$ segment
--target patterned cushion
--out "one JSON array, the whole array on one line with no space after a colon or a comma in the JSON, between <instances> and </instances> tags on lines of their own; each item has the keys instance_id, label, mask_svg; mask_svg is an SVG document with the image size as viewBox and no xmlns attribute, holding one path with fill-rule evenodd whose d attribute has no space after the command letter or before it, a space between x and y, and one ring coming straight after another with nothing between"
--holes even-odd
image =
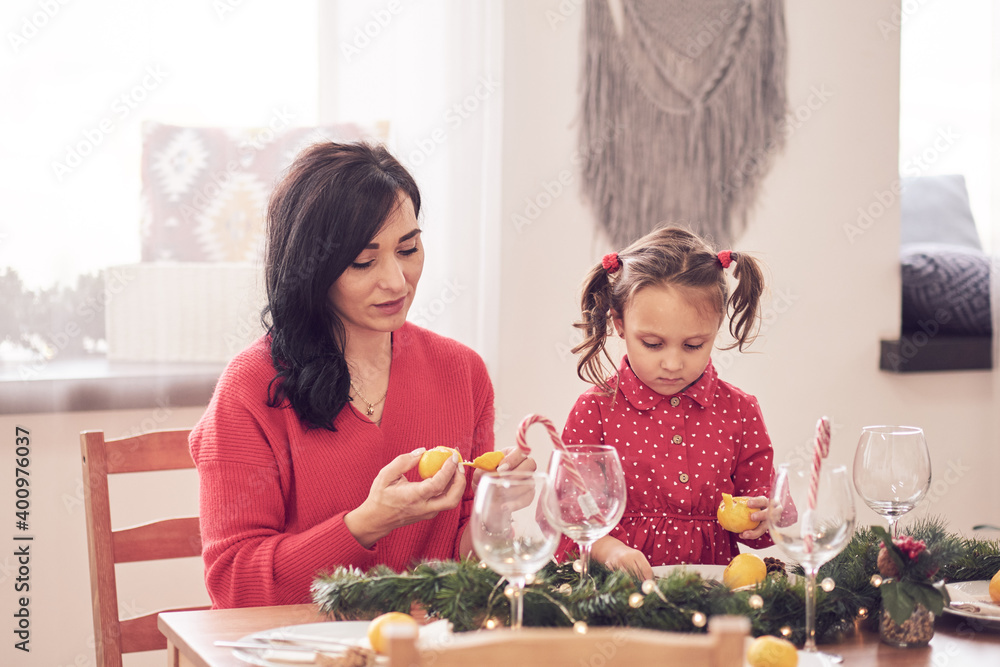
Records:
<instances>
[{"instance_id":1,"label":"patterned cushion","mask_svg":"<svg viewBox=\"0 0 1000 667\"><path fill-rule=\"evenodd\" d=\"M910 244L903 248L901 255L902 277L902 327L904 332L923 331L929 335L936 333L963 335L990 335L992 330L989 289L990 277L990 260L983 251L957 245L935 244Z\"/></svg>"},{"instance_id":2,"label":"patterned cushion","mask_svg":"<svg viewBox=\"0 0 1000 667\"><path fill-rule=\"evenodd\" d=\"M260 258L263 246L265 211L269 195L279 176L301 149L319 141L350 141L366 138L378 139L378 131L352 124L290 129L277 131L270 128L238 129L175 126L148 121L143 124L142 183L142 260L231 262L254 261Z\"/></svg>"}]
</instances>

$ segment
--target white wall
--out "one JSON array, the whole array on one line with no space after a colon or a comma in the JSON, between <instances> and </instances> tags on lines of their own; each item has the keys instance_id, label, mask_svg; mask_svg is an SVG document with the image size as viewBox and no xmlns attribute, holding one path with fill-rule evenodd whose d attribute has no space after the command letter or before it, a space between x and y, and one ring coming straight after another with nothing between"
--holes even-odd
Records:
<instances>
[{"instance_id":1,"label":"white wall","mask_svg":"<svg viewBox=\"0 0 1000 667\"><path fill-rule=\"evenodd\" d=\"M920 508L947 516L955 530L969 530L974 523L1000 521L994 474L1000 461L993 372L893 375L878 370L878 339L898 329L898 205L894 205L851 244L842 230L896 178L898 115L898 31L883 39L876 22L892 17L892 0L849 0L838 3L786 2L789 43L789 101L802 118L766 181L764 195L738 250L754 250L770 267L773 293L766 330L747 356L716 358L724 378L759 396L779 460L809 442L816 418L829 413L835 424L832 461L850 464L861 425L872 423L913 423L926 428L935 468L934 502ZM548 416L560 426L584 385L575 377L575 360L568 350L576 339L570 324L577 316L578 286L585 272L608 248L595 236L592 218L579 199L573 166L580 32L584 10L572 2L511 0L505 4L505 95L500 364L491 370L497 389L499 445L512 444L517 422L530 411ZM79 430L101 427L118 436L142 427L191 427L202 413L200 408L183 409L0 417L0 450L12 453L15 425L29 428L33 439L32 575L33 652L26 657L4 642L0 663L52 667L94 665L78 439ZM165 498L178 501L177 511L196 511L197 485L191 476L148 490L142 480L117 491L137 501L114 521L131 522ZM148 600L141 580L128 579L124 605L148 609L205 594L196 586L178 585L168 600ZM11 548L0 554L0 614L10 622L15 605ZM195 559L155 578L200 581L200 563ZM527 200L546 205L529 225L516 230L511 216L531 214ZM549 200L539 195L554 191L563 171L572 173L572 184ZM540 428L530 439L543 459L548 445ZM160 655L148 654L125 664L162 665ZM873 523L879 517L862 506L858 520ZM829 100L819 103L815 90L829 91ZM550 26L563 6L566 19Z\"/></svg>"},{"instance_id":2,"label":"white wall","mask_svg":"<svg viewBox=\"0 0 1000 667\"><path fill-rule=\"evenodd\" d=\"M992 372L979 371L897 375L878 370L879 338L898 334L900 302L898 258L899 206L893 195L885 212L851 242L843 227L857 223L859 208L868 209L897 179L899 34L892 0L853 0L837 3L786 2L786 23L789 42L788 99L794 117L785 151L777 159L749 228L734 248L754 252L770 267L772 293L763 334L747 355L715 355L723 377L759 397L779 460L791 456L793 448L809 447L816 419L827 414L835 421L831 463L851 464L861 426L874 423L913 423L926 429L934 466L933 500L917 510L946 515L955 529L969 531L974 524L1000 521L1000 503L995 494L984 494L1000 461ZM511 216L526 213L526 198L537 199L570 163L575 150L576 97L583 9L574 3L506 2L505 102L500 366L494 372L500 412L499 441L511 444L519 419L531 411L546 415L560 426L584 384L575 378L575 359L565 351L573 343L579 284L587 270L608 248L595 237L593 220L574 189L558 196L527 226L516 230ZM880 519L866 507L859 506L859 522L870 523ZM545 436L532 430L532 444L545 448Z\"/></svg>"}]
</instances>

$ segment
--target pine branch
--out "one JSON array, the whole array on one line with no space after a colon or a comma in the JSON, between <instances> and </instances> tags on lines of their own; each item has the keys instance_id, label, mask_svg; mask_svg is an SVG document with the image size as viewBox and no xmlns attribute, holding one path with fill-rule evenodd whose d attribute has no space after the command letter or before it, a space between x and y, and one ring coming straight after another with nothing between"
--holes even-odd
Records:
<instances>
[{"instance_id":1,"label":"pine branch","mask_svg":"<svg viewBox=\"0 0 1000 667\"><path fill-rule=\"evenodd\" d=\"M678 570L655 581L652 589L627 573L610 570L596 561L591 564L590 580L581 585L579 574L567 563L546 565L524 592L524 625L540 627L568 626L579 620L594 626L629 626L681 632L703 632L706 624L694 622L700 612L706 618L722 614L740 614L751 619L752 635L784 635L797 644L804 640L804 578L800 567L795 578L772 574L753 590L732 592L716 580L707 580L691 570ZM366 573L346 567L316 578L312 594L321 611L337 618L370 618L387 611L410 611L412 602L422 605L430 616L449 619L457 632L479 629L491 618L503 625L509 624L510 602L503 592L507 582L475 560L425 562L402 574L380 566ZM861 526L845 549L819 570L818 583L829 577L835 581L835 588L828 592L817 589L817 635L820 642L831 642L852 631L857 618L877 615L881 602L880 589L873 584L880 541L871 529ZM930 518L909 525L908 533L921 540L947 563L939 575L955 581L989 579L1000 569L1000 541L966 538L946 532L942 519ZM760 597L763 604L755 608L749 602L752 596Z\"/></svg>"}]
</instances>

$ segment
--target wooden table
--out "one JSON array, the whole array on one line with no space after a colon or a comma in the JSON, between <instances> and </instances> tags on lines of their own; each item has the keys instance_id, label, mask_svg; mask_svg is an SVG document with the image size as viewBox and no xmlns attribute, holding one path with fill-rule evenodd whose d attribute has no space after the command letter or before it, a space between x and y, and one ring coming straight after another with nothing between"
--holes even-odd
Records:
<instances>
[{"instance_id":1,"label":"wooden table","mask_svg":"<svg viewBox=\"0 0 1000 667\"><path fill-rule=\"evenodd\" d=\"M215 647L212 643L217 640L236 640L255 632L283 626L327 621L312 605L163 613L159 616L158 626L169 640L168 667L248 667L235 657L231 649ZM820 647L844 656L844 666L957 667L1000 667L1000 623L985 626L972 620L946 614L937 620L935 636L929 647L921 649L896 649L880 643L876 634L860 631L844 642Z\"/></svg>"}]
</instances>

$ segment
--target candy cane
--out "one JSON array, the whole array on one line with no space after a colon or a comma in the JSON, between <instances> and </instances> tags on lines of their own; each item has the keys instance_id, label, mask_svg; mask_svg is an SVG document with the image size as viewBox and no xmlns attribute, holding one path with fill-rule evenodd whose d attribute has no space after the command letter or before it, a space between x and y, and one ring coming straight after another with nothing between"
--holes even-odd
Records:
<instances>
[{"instance_id":1,"label":"candy cane","mask_svg":"<svg viewBox=\"0 0 1000 667\"><path fill-rule=\"evenodd\" d=\"M598 513L599 509L591 494L583 476L579 471L574 460L566 445L550 420L537 414L529 414L519 424L516 434L516 445L527 455L531 454L526 439L526 431L529 426L536 423L542 424L546 429L555 447L567 454L565 458L566 464L565 468L568 475L573 482L583 493L578 500L586 516L591 516Z\"/></svg>"},{"instance_id":2,"label":"candy cane","mask_svg":"<svg viewBox=\"0 0 1000 667\"><path fill-rule=\"evenodd\" d=\"M820 469L822 464L822 459L828 456L831 438L831 428L828 417L823 416L817 422L813 457L808 495L808 508L810 512L816 508ZM806 552L811 554L812 548L812 533L807 533L804 537Z\"/></svg>"},{"instance_id":3,"label":"candy cane","mask_svg":"<svg viewBox=\"0 0 1000 667\"><path fill-rule=\"evenodd\" d=\"M526 431L529 426L535 423L540 423L546 428L554 445L558 448L565 451L566 447L559 434L551 421L544 417L534 414L528 414L521 422L518 427L516 437L517 446L527 455L530 454L530 448L527 443L526 438Z\"/></svg>"}]
</instances>

